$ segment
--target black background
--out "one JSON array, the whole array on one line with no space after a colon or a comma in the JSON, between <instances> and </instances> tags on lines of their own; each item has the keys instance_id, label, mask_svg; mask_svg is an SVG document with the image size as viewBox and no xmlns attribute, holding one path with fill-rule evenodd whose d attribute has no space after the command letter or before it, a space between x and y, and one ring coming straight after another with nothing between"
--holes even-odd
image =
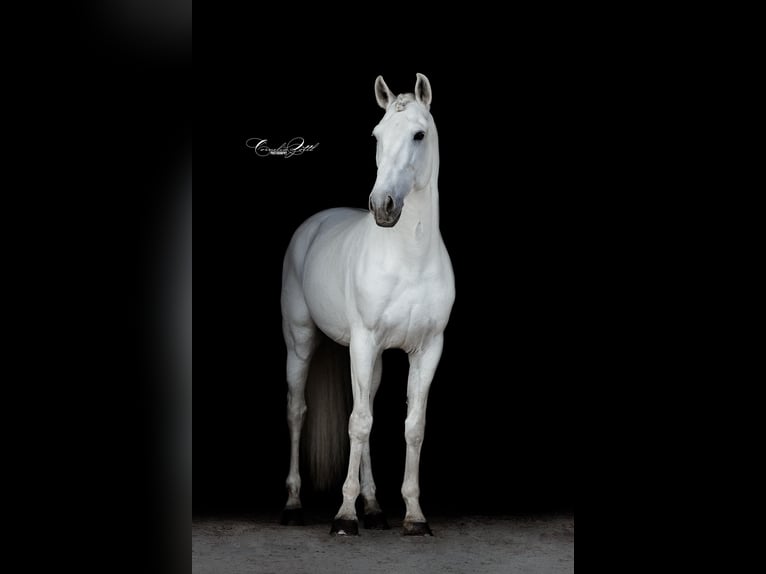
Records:
<instances>
[{"instance_id":1,"label":"black background","mask_svg":"<svg viewBox=\"0 0 766 574\"><path fill-rule=\"evenodd\" d=\"M370 133L383 114L374 99L374 79L381 73L394 93L413 91L416 71L428 75L433 89L432 113L439 131L441 230L455 269L457 298L446 334L444 353L431 390L421 468L421 501L425 513L568 510L574 506L576 406L600 374L596 366L603 357L603 307L596 308L609 291L601 270L609 263L598 235L603 198L596 193L594 159L599 153L588 110L605 95L594 87L592 71L576 56L540 44L480 61L470 57L451 62L434 55L373 59L361 66L347 57L313 52L281 62L266 50L259 50L255 63L242 55L221 63L214 74L214 88L202 103L214 117L202 143L206 160L198 165L197 176L217 200L206 204L197 233L214 239L212 252L205 251L205 288L215 296L215 306L204 306L204 330L197 328L194 395L194 513L278 512L285 501L284 480L289 466L284 358L279 301L282 258L294 228L316 211L335 206L364 207L375 178L374 141ZM379 499L390 515L404 514L400 494L405 452L404 431L407 360L402 351L386 351L382 385L376 401L371 446ZM297 158L258 157L244 143L250 137L266 138L275 147L297 135L320 147ZM323 497L313 493L304 475L304 506L331 509L340 504L339 489ZM230 54L242 48L232 39Z\"/></svg>"},{"instance_id":2,"label":"black background","mask_svg":"<svg viewBox=\"0 0 766 574\"><path fill-rule=\"evenodd\" d=\"M618 22L601 35L545 8L539 20L515 17L512 26L487 14L460 23L482 37L471 41L445 28L446 41L437 43L419 19L397 31L410 39L369 32L361 23L359 40L312 25L315 36L294 30L284 22L231 13L207 14L193 82L190 28L177 45L103 27L99 14L69 27L51 19L57 33L79 42L68 50L64 41L43 50L57 73L38 74L30 111L17 117L33 150L55 122L63 141L26 171L49 181L22 194L31 208L6 211L26 229L8 244L14 252L35 235L24 215L30 215L52 232L28 264L42 276L35 291L28 279L17 282L32 302L17 307L32 334L14 339L61 343L60 355L34 353L27 364L51 368L49 395L37 384L15 385L32 396L16 405L50 408L31 422L26 408L16 409L26 420L13 431L14 441L44 420L43 446L21 447L27 459L41 465L40 472L17 473L33 492L14 501L41 503L45 515L81 521L55 557L81 547L83 535L94 541L80 558L136 572L189 556L183 482L173 475L180 444L167 438L184 404L167 391L169 361L160 322L167 243L191 157L192 117L197 133L196 279L193 507L195 514L265 512L276 517L285 499L288 448L279 299L281 259L294 228L311 213L336 205L364 206L375 176L372 129L382 114L373 97L373 79L381 73L395 92L413 89L416 71L429 75L434 91L433 113L440 132L442 231L456 270L457 294L443 358L431 391L421 471L422 501L427 517L442 512L504 512L572 509L577 476L589 474L592 489L621 488L606 471L601 481L581 452L595 450L601 463L612 466L611 452L631 453L625 439L606 451L611 432L601 420L587 442L575 442L597 413L608 413L614 422L661 394L638 385L651 378L640 367L658 346L654 339L634 329L639 312L658 325L641 296L662 291L665 281L619 263L631 258L629 238L643 246L657 229L646 211L662 213L663 203L648 197L640 173L656 156L654 145L679 143L658 130L639 140L666 88L644 80L655 68L628 58L611 37L623 33ZM389 351L376 404L372 448L379 498L392 518L404 514L399 492L403 469L406 358ZM296 135L321 144L317 151L289 160L256 157L244 144L252 136L279 143ZM318 498L306 483L303 502L331 517L340 501L338 492ZM127 539L131 547L115 564L112 554ZM39 209L42 189L48 189L47 220ZM642 215L640 234L631 219L630 212ZM637 353L616 366L630 345ZM43 305L39 322L28 313Z\"/></svg>"}]
</instances>

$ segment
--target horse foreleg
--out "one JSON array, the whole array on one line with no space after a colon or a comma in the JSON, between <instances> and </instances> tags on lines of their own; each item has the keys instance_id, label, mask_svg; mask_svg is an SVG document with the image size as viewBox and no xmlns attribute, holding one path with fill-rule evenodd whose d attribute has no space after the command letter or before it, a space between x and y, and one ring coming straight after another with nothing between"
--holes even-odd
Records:
<instances>
[{"instance_id":1,"label":"horse foreleg","mask_svg":"<svg viewBox=\"0 0 766 574\"><path fill-rule=\"evenodd\" d=\"M407 508L403 526L405 535L432 535L431 531L420 507L419 500L419 468L420 454L424 436L426 411L429 388L441 355L443 344L443 336L434 337L423 349L409 353L410 367L408 381L408 411L405 423L406 457L404 478L401 492Z\"/></svg>"},{"instance_id":2,"label":"horse foreleg","mask_svg":"<svg viewBox=\"0 0 766 574\"><path fill-rule=\"evenodd\" d=\"M363 444L361 462L361 492L364 502L364 518L363 516L364 527L370 529L388 529L390 528L384 515L376 498L376 487L373 476L371 462L369 435L367 439ZM372 376L370 395L370 410L373 411L373 407L376 394L380 384L382 372L382 356L379 354L376 360Z\"/></svg>"},{"instance_id":3,"label":"horse foreleg","mask_svg":"<svg viewBox=\"0 0 766 574\"><path fill-rule=\"evenodd\" d=\"M375 346L373 337L369 332L352 334L349 348L351 364L353 408L349 421L350 450L348 472L343 488L343 502L332 523L331 534L358 535L358 530L355 503L360 491L360 465L364 444L368 441L373 421L370 398L373 374L379 351Z\"/></svg>"}]
</instances>

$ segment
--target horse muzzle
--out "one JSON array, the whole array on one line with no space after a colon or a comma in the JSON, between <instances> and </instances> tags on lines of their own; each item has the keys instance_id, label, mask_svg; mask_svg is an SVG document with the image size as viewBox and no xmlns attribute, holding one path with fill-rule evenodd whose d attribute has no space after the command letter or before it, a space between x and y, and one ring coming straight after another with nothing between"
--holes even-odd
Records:
<instances>
[{"instance_id":1,"label":"horse muzzle","mask_svg":"<svg viewBox=\"0 0 766 574\"><path fill-rule=\"evenodd\" d=\"M401 215L403 205L403 201L397 201L391 194L381 194L371 193L369 201L369 210L373 215L378 226L385 227L393 227L398 221Z\"/></svg>"}]
</instances>

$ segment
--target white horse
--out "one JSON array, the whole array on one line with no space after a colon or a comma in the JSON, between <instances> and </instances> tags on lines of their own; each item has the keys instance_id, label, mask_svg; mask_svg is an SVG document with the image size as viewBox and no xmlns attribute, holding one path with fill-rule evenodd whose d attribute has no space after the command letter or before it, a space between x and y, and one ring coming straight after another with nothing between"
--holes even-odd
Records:
<instances>
[{"instance_id":1,"label":"white horse","mask_svg":"<svg viewBox=\"0 0 766 574\"><path fill-rule=\"evenodd\" d=\"M373 421L372 406L381 378L381 353L388 348L404 349L409 355L408 408L405 424L406 454L405 472L401 492L406 505L404 534L427 535L432 534L419 504L419 458L424 435L428 391L442 352L444 333L455 297L452 265L440 233L437 183L439 162L437 130L429 110L433 94L428 78L418 73L414 94L393 95L380 75L375 81L375 96L386 115L372 131L377 140L377 178L369 198L369 211L344 208L328 209L309 218L294 234L284 260L281 303L284 335L287 348L288 420L291 438L290 470L286 482L288 497L282 523L302 523L300 495L299 453L300 435L307 409L304 393L311 360L319 341L320 331L336 342L349 347L353 409L347 423L350 446L347 475L342 489L343 502L333 522L331 534L358 535L356 500L362 488L366 527L389 528L376 499L370 460L369 438ZM326 390L319 395L320 405L312 405L323 419L345 416L337 398L343 396ZM324 435L313 447L322 451L311 454L321 462L339 454L330 449L336 437ZM341 384L342 378L336 377L323 385ZM343 429L342 422L330 428Z\"/></svg>"}]
</instances>

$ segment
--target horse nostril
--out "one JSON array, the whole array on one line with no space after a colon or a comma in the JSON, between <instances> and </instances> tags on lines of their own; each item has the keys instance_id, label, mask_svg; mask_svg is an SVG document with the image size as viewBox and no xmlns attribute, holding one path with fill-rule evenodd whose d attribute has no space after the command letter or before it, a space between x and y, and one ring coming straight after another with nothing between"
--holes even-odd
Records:
<instances>
[{"instance_id":1,"label":"horse nostril","mask_svg":"<svg viewBox=\"0 0 766 574\"><path fill-rule=\"evenodd\" d=\"M394 209L394 201L393 199L389 194L386 199L386 202L385 209L388 214L392 213Z\"/></svg>"}]
</instances>

